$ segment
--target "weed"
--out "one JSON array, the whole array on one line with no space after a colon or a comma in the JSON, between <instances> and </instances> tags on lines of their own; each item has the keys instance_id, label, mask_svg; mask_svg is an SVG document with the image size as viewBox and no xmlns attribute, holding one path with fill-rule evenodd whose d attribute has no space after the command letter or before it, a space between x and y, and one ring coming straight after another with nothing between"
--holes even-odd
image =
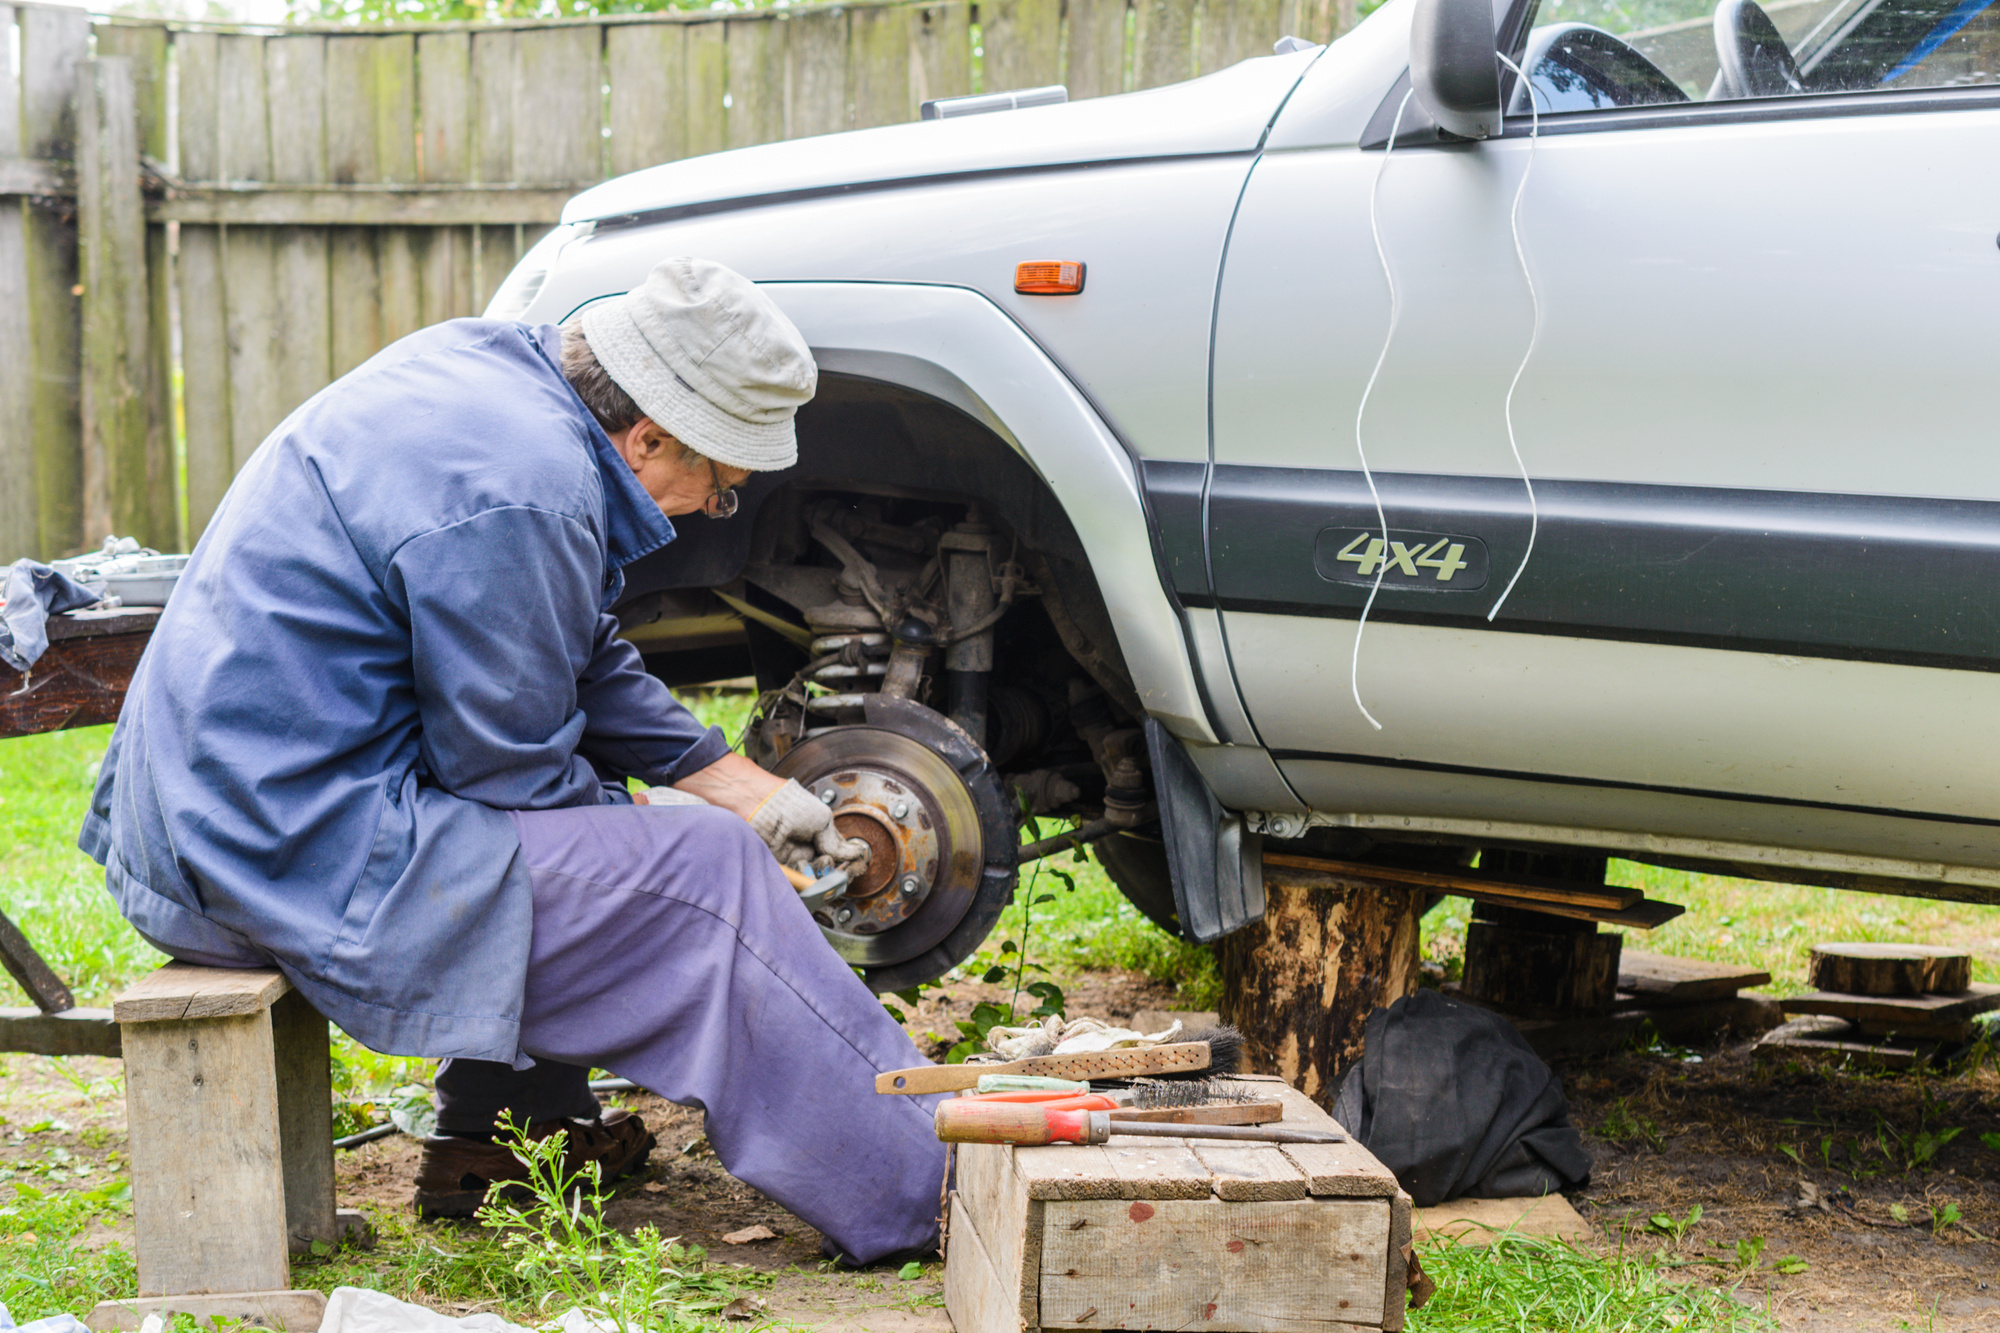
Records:
<instances>
[{"instance_id":1,"label":"weed","mask_svg":"<svg viewBox=\"0 0 2000 1333\"><path fill-rule=\"evenodd\" d=\"M1981 1132L1979 1137L1982 1144L1996 1153L2000 1153L2000 1133L1990 1132Z\"/></svg>"},{"instance_id":2,"label":"weed","mask_svg":"<svg viewBox=\"0 0 2000 1333\"><path fill-rule=\"evenodd\" d=\"M1053 892L1036 892L1045 870L1072 895L1077 887L1074 875L1049 857L1037 862L1026 884L1016 891L1021 908L1019 940L1007 939L999 945L997 958L987 965L980 979L988 985L1013 985L1006 1005L986 1000L975 1005L969 1019L956 1021L962 1038L945 1056L946 1063L961 1063L969 1056L985 1049L989 1032L996 1026L1014 1027L1025 1019L1065 1016L1065 993L1048 975L1048 966L1029 959L1035 908L1057 901ZM1029 840L1040 838L1039 821L1027 812L1024 803L1022 817ZM1088 862L1088 856L1080 845L1069 854L1073 865ZM1024 1016L1020 1010L1024 992L1037 1003ZM1039 980L1028 981L1030 972L1043 974Z\"/></svg>"},{"instance_id":3,"label":"weed","mask_svg":"<svg viewBox=\"0 0 2000 1333\"><path fill-rule=\"evenodd\" d=\"M1948 1202L1941 1207L1933 1206L1929 1208L1931 1223L1931 1235L1936 1238L1947 1228L1960 1222L1963 1216L1962 1211L1956 1203Z\"/></svg>"},{"instance_id":4,"label":"weed","mask_svg":"<svg viewBox=\"0 0 2000 1333\"><path fill-rule=\"evenodd\" d=\"M1680 1245L1692 1229L1700 1222L1703 1212L1700 1204L1692 1205L1687 1215L1678 1219L1665 1212L1653 1214L1649 1219L1649 1228L1668 1237L1675 1246Z\"/></svg>"},{"instance_id":5,"label":"weed","mask_svg":"<svg viewBox=\"0 0 2000 1333\"><path fill-rule=\"evenodd\" d=\"M1781 1274L1792 1275L1809 1271L1810 1265L1806 1260L1797 1255L1785 1255L1774 1261L1773 1268Z\"/></svg>"},{"instance_id":6,"label":"weed","mask_svg":"<svg viewBox=\"0 0 2000 1333\"><path fill-rule=\"evenodd\" d=\"M1736 1241L1734 1246L1735 1260L1734 1266L1737 1272L1744 1275L1754 1272L1761 1266L1762 1256L1767 1244L1765 1237L1760 1235Z\"/></svg>"},{"instance_id":7,"label":"weed","mask_svg":"<svg viewBox=\"0 0 2000 1333\"><path fill-rule=\"evenodd\" d=\"M1503 1233L1486 1246L1460 1246L1447 1242L1426 1246L1421 1257L1425 1270L1437 1283L1437 1291L1423 1310L1409 1315L1411 1333L1448 1329L1455 1333L1514 1333L1518 1330L1617 1330L1621 1333L1664 1333L1697 1328L1715 1333L1775 1330L1777 1324L1761 1312L1739 1304L1725 1291L1684 1281L1668 1261L1621 1252L1603 1259L1556 1240Z\"/></svg>"},{"instance_id":8,"label":"weed","mask_svg":"<svg viewBox=\"0 0 2000 1333\"><path fill-rule=\"evenodd\" d=\"M1641 1139L1656 1151L1662 1148L1662 1137L1656 1123L1630 1110L1626 1098L1621 1097L1615 1101L1599 1128L1600 1136L1611 1142L1622 1144Z\"/></svg>"}]
</instances>

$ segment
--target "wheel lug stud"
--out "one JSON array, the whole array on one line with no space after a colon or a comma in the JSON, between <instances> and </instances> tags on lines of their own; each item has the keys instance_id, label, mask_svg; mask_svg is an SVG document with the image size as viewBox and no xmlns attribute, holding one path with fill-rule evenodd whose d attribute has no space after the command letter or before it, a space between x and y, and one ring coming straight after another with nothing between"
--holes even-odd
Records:
<instances>
[{"instance_id":1,"label":"wheel lug stud","mask_svg":"<svg viewBox=\"0 0 2000 1333\"><path fill-rule=\"evenodd\" d=\"M900 885L901 893L906 897L915 896L921 888L921 884L917 876L911 875L903 878Z\"/></svg>"},{"instance_id":2,"label":"wheel lug stud","mask_svg":"<svg viewBox=\"0 0 2000 1333\"><path fill-rule=\"evenodd\" d=\"M827 788L819 793L819 799L825 804L829 806L833 805L837 798L837 794L834 788Z\"/></svg>"},{"instance_id":3,"label":"wheel lug stud","mask_svg":"<svg viewBox=\"0 0 2000 1333\"><path fill-rule=\"evenodd\" d=\"M893 818L901 820L907 817L909 813L909 804L905 801L898 801L891 808L890 812Z\"/></svg>"}]
</instances>

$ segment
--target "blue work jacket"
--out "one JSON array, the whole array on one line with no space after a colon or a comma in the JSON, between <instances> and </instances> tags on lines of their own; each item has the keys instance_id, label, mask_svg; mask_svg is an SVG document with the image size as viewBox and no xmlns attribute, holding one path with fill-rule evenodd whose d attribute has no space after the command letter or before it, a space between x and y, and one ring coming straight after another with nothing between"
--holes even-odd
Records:
<instances>
[{"instance_id":1,"label":"blue work jacket","mask_svg":"<svg viewBox=\"0 0 2000 1333\"><path fill-rule=\"evenodd\" d=\"M322 1013L365 1044L384 1053L521 1062L517 1038L532 919L531 893L509 812L625 801L624 777L666 785L717 760L728 748L649 675L607 611L623 590L622 566L672 541L675 532L560 373L557 329L464 318L405 337L304 403L260 445L229 488L161 618L130 686L80 838L128 919L159 948L194 961L274 962Z\"/></svg>"}]
</instances>

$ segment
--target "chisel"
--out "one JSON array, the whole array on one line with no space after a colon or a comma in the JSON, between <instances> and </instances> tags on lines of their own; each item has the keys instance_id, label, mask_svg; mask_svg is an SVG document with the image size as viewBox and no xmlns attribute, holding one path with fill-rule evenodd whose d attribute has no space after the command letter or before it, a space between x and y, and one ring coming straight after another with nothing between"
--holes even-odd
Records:
<instances>
[{"instance_id":1,"label":"chisel","mask_svg":"<svg viewBox=\"0 0 2000 1333\"><path fill-rule=\"evenodd\" d=\"M1335 1143L1348 1141L1346 1135L1335 1132L1259 1126L1231 1126L1138 1122L1115 1118L1112 1112L1085 1110L1052 1110L1031 1104L1001 1103L961 1098L940 1102L934 1115L937 1137L943 1142L1035 1146L1057 1143L1102 1144L1114 1135L1217 1139L1272 1143Z\"/></svg>"}]
</instances>

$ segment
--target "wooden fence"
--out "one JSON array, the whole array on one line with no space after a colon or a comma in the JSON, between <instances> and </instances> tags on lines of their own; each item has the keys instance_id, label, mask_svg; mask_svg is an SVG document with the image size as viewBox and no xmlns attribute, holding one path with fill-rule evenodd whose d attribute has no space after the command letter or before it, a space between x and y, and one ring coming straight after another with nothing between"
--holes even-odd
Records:
<instances>
[{"instance_id":1,"label":"wooden fence","mask_svg":"<svg viewBox=\"0 0 2000 1333\"><path fill-rule=\"evenodd\" d=\"M0 559L78 551L117 531L166 549L193 543L249 451L299 402L394 339L434 321L477 312L523 250L576 191L614 174L726 148L913 119L926 98L1066 83L1073 99L1157 86L1263 54L1286 32L1322 41L1352 25L1354 0L893 0L838 6L516 24L264 29L88 17L76 10L0 3L0 40L15 37L19 68L0 65Z\"/></svg>"}]
</instances>

